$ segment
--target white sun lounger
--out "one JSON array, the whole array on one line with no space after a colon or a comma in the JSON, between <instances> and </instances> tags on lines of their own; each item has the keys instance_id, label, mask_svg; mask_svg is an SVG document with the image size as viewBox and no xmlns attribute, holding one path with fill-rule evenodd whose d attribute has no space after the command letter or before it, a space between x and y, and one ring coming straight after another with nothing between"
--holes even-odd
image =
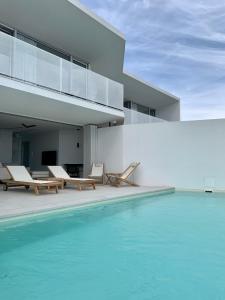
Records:
<instances>
[{"instance_id":1,"label":"white sun lounger","mask_svg":"<svg viewBox=\"0 0 225 300\"><path fill-rule=\"evenodd\" d=\"M47 188L50 192L51 188L57 193L58 192L58 188L61 184L60 182L56 181L52 181L34 180L30 175L27 170L24 166L7 166L7 170L8 170L12 178L13 179L6 182L5 180L5 185L9 184L9 186L24 186L27 190L30 186L31 187L33 188L36 195L40 194L39 193L40 188Z\"/></svg>"},{"instance_id":2,"label":"white sun lounger","mask_svg":"<svg viewBox=\"0 0 225 300\"><path fill-rule=\"evenodd\" d=\"M71 178L68 174L63 168L62 166L48 166L48 168L49 170L56 179L64 183L68 183L77 186L81 191L83 186L89 186L93 187L94 190L95 188L95 181L94 179L82 178Z\"/></svg>"}]
</instances>

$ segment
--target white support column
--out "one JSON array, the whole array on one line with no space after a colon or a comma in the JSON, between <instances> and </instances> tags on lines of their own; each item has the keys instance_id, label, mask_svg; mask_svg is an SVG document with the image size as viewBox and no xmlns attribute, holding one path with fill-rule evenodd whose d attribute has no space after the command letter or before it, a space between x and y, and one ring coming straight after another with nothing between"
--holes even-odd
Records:
<instances>
[{"instance_id":1,"label":"white support column","mask_svg":"<svg viewBox=\"0 0 225 300\"><path fill-rule=\"evenodd\" d=\"M62 92L63 88L63 61L61 57L60 59L60 92Z\"/></svg>"},{"instance_id":2,"label":"white support column","mask_svg":"<svg viewBox=\"0 0 225 300\"><path fill-rule=\"evenodd\" d=\"M84 126L84 177L86 177L90 174L92 162L96 162L97 154L97 126L93 125L88 125Z\"/></svg>"}]
</instances>

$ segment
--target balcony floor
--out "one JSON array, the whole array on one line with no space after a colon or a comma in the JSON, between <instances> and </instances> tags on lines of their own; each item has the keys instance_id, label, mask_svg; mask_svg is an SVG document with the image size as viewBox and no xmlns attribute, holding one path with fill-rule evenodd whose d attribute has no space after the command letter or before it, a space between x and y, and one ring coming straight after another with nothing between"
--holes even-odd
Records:
<instances>
[{"instance_id":1,"label":"balcony floor","mask_svg":"<svg viewBox=\"0 0 225 300\"><path fill-rule=\"evenodd\" d=\"M153 195L159 193L173 192L174 188L163 186L165 187L133 187L123 186L118 188L109 186L97 185L96 190L87 189L80 192L72 188L68 187L62 191L60 190L58 194L42 190L40 196L36 196L32 191L27 191L23 188L11 188L6 192L0 189L0 219L15 217L19 216L46 212L61 209L72 208L72 207L89 205L92 203L102 202L117 198L134 196L148 193Z\"/></svg>"}]
</instances>

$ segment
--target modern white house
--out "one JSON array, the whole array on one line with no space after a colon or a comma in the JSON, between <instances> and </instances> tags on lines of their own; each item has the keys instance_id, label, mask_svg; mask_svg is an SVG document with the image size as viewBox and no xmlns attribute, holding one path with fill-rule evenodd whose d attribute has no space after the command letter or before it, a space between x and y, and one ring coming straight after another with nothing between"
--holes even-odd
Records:
<instances>
[{"instance_id":1,"label":"modern white house","mask_svg":"<svg viewBox=\"0 0 225 300\"><path fill-rule=\"evenodd\" d=\"M224 138L225 120L215 120L180 122L180 102L178 98L129 74L124 71L125 37L117 30L83 6L79 1L65 0L46 0L33 1L0 0L0 162L4 164L24 165L32 171L45 171L47 164L63 165L72 176L87 176L93 162L102 162L105 166L105 171L117 172L123 170L133 160L141 163L135 175L135 180L142 185L170 185L180 189L225 190L225 162L224 158L225 146Z\"/></svg>"},{"instance_id":2,"label":"modern white house","mask_svg":"<svg viewBox=\"0 0 225 300\"><path fill-rule=\"evenodd\" d=\"M1 0L0 5L0 162L7 164L21 164L33 170L44 170L49 162L65 166L70 172L77 176L81 176L89 171L90 165L96 158L96 152L98 140L97 136L98 128L105 128L116 125L159 122L180 121L180 102L178 98L130 75L123 71L125 51L125 37L113 27L84 7L79 1L69 0L43 0L35 1L19 0Z\"/></svg>"}]
</instances>

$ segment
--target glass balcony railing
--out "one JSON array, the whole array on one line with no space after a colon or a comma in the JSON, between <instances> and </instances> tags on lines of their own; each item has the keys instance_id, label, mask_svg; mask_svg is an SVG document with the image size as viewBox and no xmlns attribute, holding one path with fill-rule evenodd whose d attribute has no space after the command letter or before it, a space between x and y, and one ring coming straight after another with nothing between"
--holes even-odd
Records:
<instances>
[{"instance_id":1,"label":"glass balcony railing","mask_svg":"<svg viewBox=\"0 0 225 300\"><path fill-rule=\"evenodd\" d=\"M166 122L165 120L155 117L142 113L135 111L130 109L124 108L124 112L125 116L124 124L136 124L151 123L162 122Z\"/></svg>"},{"instance_id":2,"label":"glass balcony railing","mask_svg":"<svg viewBox=\"0 0 225 300\"><path fill-rule=\"evenodd\" d=\"M123 85L119 83L109 79L90 70L85 69L77 65L36 47L16 38L0 32L0 73L7 76L60 92L74 96L100 104L121 110L123 110Z\"/></svg>"}]
</instances>

